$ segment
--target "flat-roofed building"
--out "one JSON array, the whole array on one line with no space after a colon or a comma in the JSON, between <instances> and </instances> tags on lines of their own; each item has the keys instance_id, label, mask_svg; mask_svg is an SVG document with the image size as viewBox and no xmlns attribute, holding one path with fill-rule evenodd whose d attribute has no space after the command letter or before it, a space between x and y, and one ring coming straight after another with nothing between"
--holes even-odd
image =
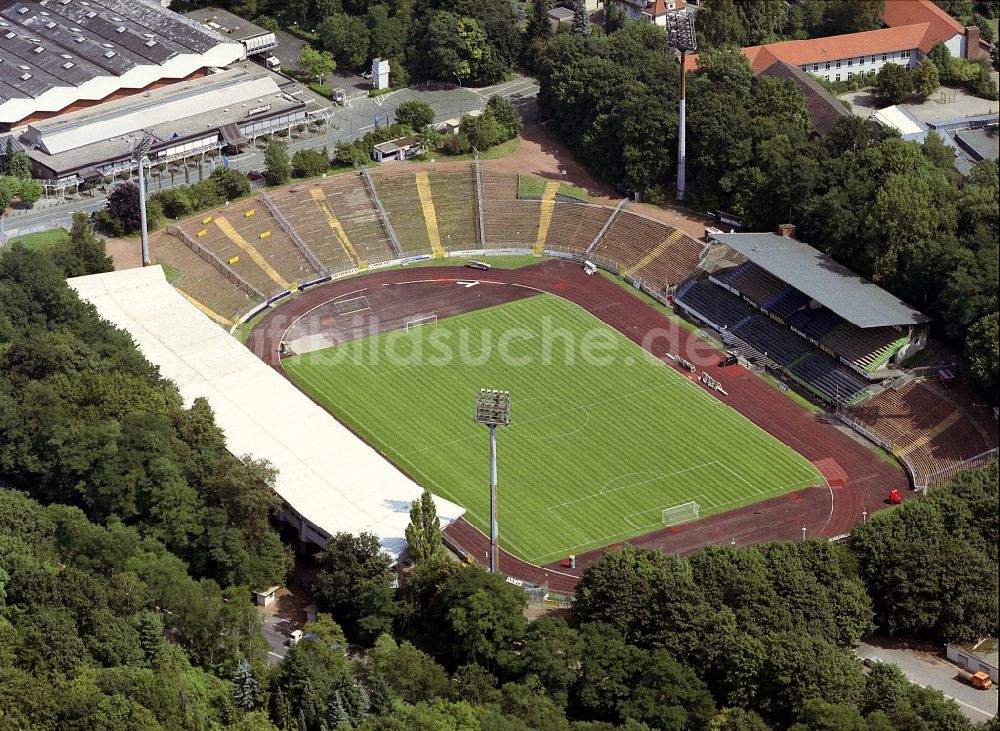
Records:
<instances>
[{"instance_id":1,"label":"flat-roofed building","mask_svg":"<svg viewBox=\"0 0 1000 731\"><path fill-rule=\"evenodd\" d=\"M247 56L265 54L279 46L276 34L226 10L213 7L197 8L184 15L226 38L237 41L243 45Z\"/></svg>"},{"instance_id":2,"label":"flat-roofed building","mask_svg":"<svg viewBox=\"0 0 1000 731\"><path fill-rule=\"evenodd\" d=\"M42 0L35 2L0 0L0 131L92 104L203 74L207 68L223 67L246 57L243 45L149 0Z\"/></svg>"},{"instance_id":3,"label":"flat-roofed building","mask_svg":"<svg viewBox=\"0 0 1000 731\"><path fill-rule=\"evenodd\" d=\"M249 69L237 68L107 103L29 125L19 141L27 150L36 177L54 180L74 178L91 183L121 171L133 169L130 151L145 130L154 138L148 157L153 164L170 161L225 147L242 145L249 139L305 121L307 117L306 103L280 90L270 73L251 65Z\"/></svg>"}]
</instances>

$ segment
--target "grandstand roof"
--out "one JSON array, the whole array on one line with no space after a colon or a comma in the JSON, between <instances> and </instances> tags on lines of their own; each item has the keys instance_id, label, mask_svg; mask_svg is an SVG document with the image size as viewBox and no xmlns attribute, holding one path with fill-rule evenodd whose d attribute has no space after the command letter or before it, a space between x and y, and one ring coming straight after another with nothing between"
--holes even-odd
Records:
<instances>
[{"instance_id":1,"label":"grandstand roof","mask_svg":"<svg viewBox=\"0 0 1000 731\"><path fill-rule=\"evenodd\" d=\"M818 250L796 239L771 233L735 233L731 234L713 234L714 239L732 248L772 274L860 328L928 323L929 318L873 283L863 279Z\"/></svg>"},{"instance_id":2,"label":"grandstand roof","mask_svg":"<svg viewBox=\"0 0 1000 731\"><path fill-rule=\"evenodd\" d=\"M42 0L38 2L0 0L0 124L13 125L38 113L57 112L81 100L98 101L122 89L142 89L162 79L180 79L208 66L224 66L244 57L243 46L194 21L173 12L150 0Z\"/></svg>"},{"instance_id":3,"label":"grandstand roof","mask_svg":"<svg viewBox=\"0 0 1000 731\"><path fill-rule=\"evenodd\" d=\"M792 80L803 93L807 110L813 123L813 126L820 135L826 136L840 119L851 115L841 102L828 91L817 79L802 71L800 67L778 60L763 68L759 75Z\"/></svg>"},{"instance_id":4,"label":"grandstand roof","mask_svg":"<svg viewBox=\"0 0 1000 731\"><path fill-rule=\"evenodd\" d=\"M207 317L167 282L160 266L72 278L68 283L107 320L128 332L148 360L158 366L161 374L176 384L188 406L199 396L208 399L232 453L268 459L277 469L276 491L297 514L330 536L339 531L375 533L386 551L397 557L404 548L411 501L421 495L420 487ZM446 500L434 498L443 528L461 516L465 509Z\"/></svg>"}]
</instances>

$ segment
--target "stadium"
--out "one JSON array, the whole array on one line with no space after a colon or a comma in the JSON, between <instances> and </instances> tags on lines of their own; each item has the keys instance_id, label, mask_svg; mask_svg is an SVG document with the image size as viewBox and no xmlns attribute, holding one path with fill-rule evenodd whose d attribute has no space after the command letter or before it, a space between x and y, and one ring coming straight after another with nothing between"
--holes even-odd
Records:
<instances>
[{"instance_id":1,"label":"stadium","mask_svg":"<svg viewBox=\"0 0 1000 731\"><path fill-rule=\"evenodd\" d=\"M129 331L148 358L179 386L186 400L207 396L234 452L269 459L279 470L277 489L301 539L321 546L335 531L373 531L392 554L402 554L410 501L425 487L434 493L448 545L471 561L488 563L489 504L486 430L472 421L475 394L481 386L512 391L512 424L499 430L500 569L512 579L570 593L588 560L623 540L682 554L706 544L840 536L885 504L888 492L918 490L996 456L995 437L920 374L901 365L925 343L928 318L794 238L794 228L774 234L716 234L703 241L621 204L589 204L555 179L538 186L479 160L459 163L413 163L298 182L180 222L150 236L152 259L162 266L71 280L74 287L109 320ZM494 264L487 272L458 266L470 259ZM828 408L807 407L790 389ZM739 360L736 367L715 367L726 356ZM246 336L245 348L229 331Z\"/></svg>"}]
</instances>

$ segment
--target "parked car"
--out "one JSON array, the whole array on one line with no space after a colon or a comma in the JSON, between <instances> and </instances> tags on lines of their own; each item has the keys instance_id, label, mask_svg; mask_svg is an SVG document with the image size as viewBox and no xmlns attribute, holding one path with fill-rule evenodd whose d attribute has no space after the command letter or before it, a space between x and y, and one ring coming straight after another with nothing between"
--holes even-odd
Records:
<instances>
[{"instance_id":1,"label":"parked car","mask_svg":"<svg viewBox=\"0 0 1000 731\"><path fill-rule=\"evenodd\" d=\"M634 198L636 193L635 189L629 186L623 182L618 182L615 187L617 193L630 199Z\"/></svg>"},{"instance_id":2,"label":"parked car","mask_svg":"<svg viewBox=\"0 0 1000 731\"><path fill-rule=\"evenodd\" d=\"M259 171L251 170L246 173L248 179L252 181L261 181L265 178L264 174Z\"/></svg>"},{"instance_id":3,"label":"parked car","mask_svg":"<svg viewBox=\"0 0 1000 731\"><path fill-rule=\"evenodd\" d=\"M738 362L738 357L734 355L729 355L718 362L717 366L721 368L737 364Z\"/></svg>"},{"instance_id":4,"label":"parked car","mask_svg":"<svg viewBox=\"0 0 1000 731\"><path fill-rule=\"evenodd\" d=\"M371 79L373 75L371 71L364 71L360 74L363 79L369 80Z\"/></svg>"},{"instance_id":5,"label":"parked car","mask_svg":"<svg viewBox=\"0 0 1000 731\"><path fill-rule=\"evenodd\" d=\"M864 666L870 668L875 666L884 662L879 656L875 655L869 655L864 658L863 661Z\"/></svg>"}]
</instances>

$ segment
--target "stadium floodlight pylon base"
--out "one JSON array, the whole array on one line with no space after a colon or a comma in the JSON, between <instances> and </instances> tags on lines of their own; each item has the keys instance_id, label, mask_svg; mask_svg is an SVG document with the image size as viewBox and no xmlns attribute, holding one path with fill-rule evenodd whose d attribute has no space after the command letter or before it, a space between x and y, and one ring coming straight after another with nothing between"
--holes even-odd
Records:
<instances>
[{"instance_id":1,"label":"stadium floodlight pylon base","mask_svg":"<svg viewBox=\"0 0 1000 731\"><path fill-rule=\"evenodd\" d=\"M690 501L679 505L673 506L663 509L661 519L664 526L669 527L675 526L688 521L697 519L700 514L700 504L694 501Z\"/></svg>"}]
</instances>

